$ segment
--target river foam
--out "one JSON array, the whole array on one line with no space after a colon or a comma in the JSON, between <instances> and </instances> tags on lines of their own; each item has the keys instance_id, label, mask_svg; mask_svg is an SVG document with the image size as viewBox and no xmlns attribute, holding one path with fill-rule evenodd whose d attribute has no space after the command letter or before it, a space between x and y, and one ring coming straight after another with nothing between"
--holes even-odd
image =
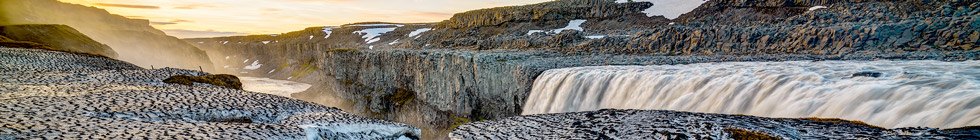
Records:
<instances>
[{"instance_id":1,"label":"river foam","mask_svg":"<svg viewBox=\"0 0 980 140\"><path fill-rule=\"evenodd\" d=\"M291 94L305 91L313 85L308 84L284 80L278 80L266 78L250 77L239 77L242 83L244 90L249 91L269 94L281 96L286 97L291 97Z\"/></svg>"},{"instance_id":2,"label":"river foam","mask_svg":"<svg viewBox=\"0 0 980 140\"><path fill-rule=\"evenodd\" d=\"M536 79L522 114L539 114L596 110L604 108L631 109L672 110L713 113L741 114L771 117L816 117L858 120L885 127L906 127L921 126L950 128L980 124L980 61L951 62L931 61L795 61L791 62L741 62L707 63L681 65L581 67L547 70Z\"/></svg>"}]
</instances>

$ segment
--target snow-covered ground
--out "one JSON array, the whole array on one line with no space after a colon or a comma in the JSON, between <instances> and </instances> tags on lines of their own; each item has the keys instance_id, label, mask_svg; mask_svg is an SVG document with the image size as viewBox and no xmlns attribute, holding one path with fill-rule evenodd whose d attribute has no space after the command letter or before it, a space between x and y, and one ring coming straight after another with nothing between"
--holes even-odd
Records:
<instances>
[{"instance_id":1,"label":"snow-covered ground","mask_svg":"<svg viewBox=\"0 0 980 140\"><path fill-rule=\"evenodd\" d=\"M323 27L322 31L327 34L326 35L324 38L329 38L332 33L332 30L335 28L333 27Z\"/></svg>"},{"instance_id":2,"label":"snow-covered ground","mask_svg":"<svg viewBox=\"0 0 980 140\"><path fill-rule=\"evenodd\" d=\"M587 21L588 20L580 19L574 19L576 20L571 20L566 27L552 30L548 31L538 30L531 30L526 34L529 35L539 32L544 32L550 34L556 34L566 30L574 30L583 31L583 29L581 26L583 23Z\"/></svg>"},{"instance_id":3,"label":"snow-covered ground","mask_svg":"<svg viewBox=\"0 0 980 140\"><path fill-rule=\"evenodd\" d=\"M412 37L418 38L417 35L421 35L419 34L432 30L432 28L424 28L420 29L413 31L407 36Z\"/></svg>"},{"instance_id":4,"label":"snow-covered ground","mask_svg":"<svg viewBox=\"0 0 980 140\"><path fill-rule=\"evenodd\" d=\"M707 1L708 0L616 0L616 3L637 2L649 2L654 4L653 6L643 11L647 16L656 16L661 15L668 19L674 19L685 13L687 13L695 9Z\"/></svg>"},{"instance_id":5,"label":"snow-covered ground","mask_svg":"<svg viewBox=\"0 0 980 140\"><path fill-rule=\"evenodd\" d=\"M269 94L286 97L291 97L290 95L293 93L303 92L312 86L309 84L296 82L283 80L278 80L266 78L250 77L238 77L242 83L243 90L249 91Z\"/></svg>"},{"instance_id":6,"label":"snow-covered ground","mask_svg":"<svg viewBox=\"0 0 980 140\"><path fill-rule=\"evenodd\" d=\"M361 37L366 40L364 41L368 44L378 41L380 41L381 38L379 36L388 32L394 31L398 27L394 27L390 28L371 28L358 31L355 31L354 34L364 35Z\"/></svg>"}]
</instances>

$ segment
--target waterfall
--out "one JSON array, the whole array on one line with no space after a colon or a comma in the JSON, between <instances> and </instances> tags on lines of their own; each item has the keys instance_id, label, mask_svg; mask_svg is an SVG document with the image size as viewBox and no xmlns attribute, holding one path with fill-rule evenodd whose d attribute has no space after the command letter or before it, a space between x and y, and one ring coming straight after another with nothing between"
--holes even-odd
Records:
<instances>
[{"instance_id":1,"label":"waterfall","mask_svg":"<svg viewBox=\"0 0 980 140\"><path fill-rule=\"evenodd\" d=\"M807 117L838 118L863 121L867 123L889 128L922 126L947 128L974 125L980 125L980 61L951 62L931 61L795 61L791 62L735 62L645 66L603 66L556 69L545 71L535 81L522 114L535 114L588 111L606 108L627 109L672 110L709 113L742 114L769 117Z\"/></svg>"}]
</instances>

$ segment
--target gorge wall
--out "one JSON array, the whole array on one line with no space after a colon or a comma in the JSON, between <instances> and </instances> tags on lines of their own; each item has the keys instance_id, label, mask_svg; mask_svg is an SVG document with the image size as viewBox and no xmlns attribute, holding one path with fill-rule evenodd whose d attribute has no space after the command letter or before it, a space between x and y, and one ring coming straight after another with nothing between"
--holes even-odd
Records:
<instances>
[{"instance_id":1,"label":"gorge wall","mask_svg":"<svg viewBox=\"0 0 980 140\"><path fill-rule=\"evenodd\" d=\"M121 16L112 14L97 8L65 3L54 0L0 0L0 25L39 24L63 24L71 27L99 42L106 44L119 54L118 59L133 63L143 67L149 67L153 65L157 67L171 67L189 69L196 69L200 66L209 71L214 69L205 52L192 45L174 37L167 35L163 32L150 26L148 20L131 19Z\"/></svg>"}]
</instances>

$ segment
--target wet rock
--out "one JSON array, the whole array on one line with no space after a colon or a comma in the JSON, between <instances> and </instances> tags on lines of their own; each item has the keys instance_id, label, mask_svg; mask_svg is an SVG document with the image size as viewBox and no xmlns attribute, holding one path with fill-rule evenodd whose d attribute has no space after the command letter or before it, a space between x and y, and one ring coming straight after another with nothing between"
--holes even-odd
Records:
<instances>
[{"instance_id":1,"label":"wet rock","mask_svg":"<svg viewBox=\"0 0 980 140\"><path fill-rule=\"evenodd\" d=\"M852 74L851 78L856 77L864 77L877 78L882 76L884 74L880 72L864 71L866 72L860 72Z\"/></svg>"}]
</instances>

